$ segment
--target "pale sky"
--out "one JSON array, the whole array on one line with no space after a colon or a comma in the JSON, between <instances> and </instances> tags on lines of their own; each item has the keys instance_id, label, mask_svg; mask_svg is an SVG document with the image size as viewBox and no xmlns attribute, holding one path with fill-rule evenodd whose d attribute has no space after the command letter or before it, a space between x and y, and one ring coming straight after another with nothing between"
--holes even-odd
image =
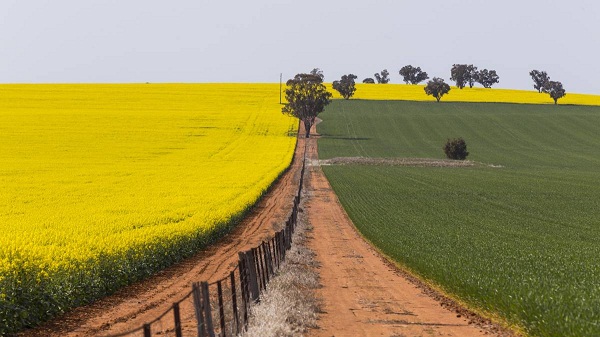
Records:
<instances>
[{"instance_id":1,"label":"pale sky","mask_svg":"<svg viewBox=\"0 0 600 337\"><path fill-rule=\"evenodd\" d=\"M500 77L499 88L533 89L529 70L547 70L552 80L561 81L568 92L600 94L600 1L594 0L440 0L420 1L384 0L378 1L336 0L256 0L252 1L160 0L0 0L0 83L129 82L278 82L282 72L284 80L317 67L323 70L326 81L330 82L348 73L356 74L359 81L385 68L391 72L391 83L402 83L399 68L408 64L419 66L432 77L443 77L448 83L452 64L465 63L496 70Z\"/></svg>"}]
</instances>

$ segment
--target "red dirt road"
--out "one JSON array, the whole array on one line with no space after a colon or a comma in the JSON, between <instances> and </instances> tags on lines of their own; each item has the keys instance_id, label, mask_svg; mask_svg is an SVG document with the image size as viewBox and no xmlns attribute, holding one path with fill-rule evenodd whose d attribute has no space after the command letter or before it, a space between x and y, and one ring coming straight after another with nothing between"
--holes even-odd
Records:
<instances>
[{"instance_id":1,"label":"red dirt road","mask_svg":"<svg viewBox=\"0 0 600 337\"><path fill-rule=\"evenodd\" d=\"M308 246L316 253L316 258L320 265L319 271L322 287L317 294L323 301L323 311L317 323L320 328L311 331L310 336L475 336L491 335L489 331L483 331L474 325L470 325L465 317L444 308L434 299L404 277L360 236L344 211L318 163L317 140L313 138L309 140L307 153L311 163L306 191L309 195L305 205L305 211L314 231Z\"/></svg>"},{"instance_id":2,"label":"red dirt road","mask_svg":"<svg viewBox=\"0 0 600 337\"><path fill-rule=\"evenodd\" d=\"M229 234L197 255L161 272L146 280L125 288L115 294L84 307L79 308L38 328L23 332L18 336L27 337L66 337L107 335L120 333L131 330L151 321L166 311L170 306L190 292L192 282L204 281L213 282L226 276L237 266L238 252L257 246L265 239L272 237L274 233L282 227L289 214L298 185L304 149L304 138L299 137L294 160L290 168L269 191L247 217ZM193 329L195 318L193 309L181 307L182 313L188 313L182 317L184 329Z\"/></svg>"}]
</instances>

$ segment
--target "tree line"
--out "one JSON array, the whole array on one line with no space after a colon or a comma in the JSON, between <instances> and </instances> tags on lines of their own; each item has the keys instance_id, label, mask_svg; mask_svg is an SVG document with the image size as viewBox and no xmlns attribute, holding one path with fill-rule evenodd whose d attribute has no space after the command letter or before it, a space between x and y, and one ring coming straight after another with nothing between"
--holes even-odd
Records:
<instances>
[{"instance_id":1,"label":"tree line","mask_svg":"<svg viewBox=\"0 0 600 337\"><path fill-rule=\"evenodd\" d=\"M324 78L323 72L316 67L309 73L301 73L286 82L287 88L285 92L287 102L282 109L283 113L296 117L303 122L307 138L309 138L311 128L318 114L323 111L326 105L330 103L332 95L323 84ZM473 65L461 64L454 64L451 69L451 75L450 80L455 82L457 88L462 89L468 84L471 89L477 82L485 88L491 88L494 84L499 83L499 76L495 70L481 69ZM551 80L545 71L532 70L529 74L534 82L534 88L540 93L548 93L555 103L566 94L561 82ZM339 92L342 97L347 100L353 96L356 90L355 81L358 77L353 74L347 74L332 83L333 89ZM415 85L429 79L429 75L418 67L407 65L400 69L399 74L403 77L404 83ZM424 88L426 94L432 96L439 102L444 95L449 93L451 87L441 78L436 77L428 81ZM385 69L380 72L373 74L378 83L383 84L389 83L389 72ZM362 83L375 83L374 78L365 78Z\"/></svg>"},{"instance_id":2,"label":"tree line","mask_svg":"<svg viewBox=\"0 0 600 337\"><path fill-rule=\"evenodd\" d=\"M491 88L494 84L499 82L499 77L495 70L484 69L480 70L474 65L460 64L454 64L451 69L451 80L456 82L456 86L461 89L465 87L467 84L472 88L476 82L487 88ZM422 71L420 67L415 67L411 65L406 65L399 70L399 74L403 77L403 81L407 84L411 84L416 85L430 78L426 72ZM380 72L374 74L374 79L370 77L363 80L362 83L372 84L376 83L381 84L386 84L390 82L388 69L385 69Z\"/></svg>"},{"instance_id":3,"label":"tree line","mask_svg":"<svg viewBox=\"0 0 600 337\"><path fill-rule=\"evenodd\" d=\"M499 83L499 77L496 70L480 69L472 64L453 64L450 71L450 80L455 82L457 88L462 89L468 85L471 89L477 82L485 88L491 88L494 84ZM534 87L539 93L548 93L556 105L558 100L566 95L566 93L561 82L557 81L550 81L550 78L545 71L532 70L529 74L532 78L534 82ZM406 65L399 70L399 74L403 77L403 81L407 84L415 85L429 79L429 75L419 67L415 67L411 65ZM431 95L439 102L444 95L449 93L450 87L441 77L435 77L427 83L424 89L427 95ZM354 86L357 76L352 74L342 76L341 80L333 81L333 88L339 92L346 99L350 99L356 90ZM368 84L386 84L390 82L389 73L388 69L384 69L380 72L374 74L374 78L368 77L361 82Z\"/></svg>"}]
</instances>

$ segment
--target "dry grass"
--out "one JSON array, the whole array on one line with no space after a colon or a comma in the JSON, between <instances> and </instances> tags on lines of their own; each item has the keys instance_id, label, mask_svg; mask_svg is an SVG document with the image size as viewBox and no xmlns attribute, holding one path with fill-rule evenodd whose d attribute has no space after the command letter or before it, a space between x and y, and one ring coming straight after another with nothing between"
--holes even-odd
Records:
<instances>
[{"instance_id":1,"label":"dry grass","mask_svg":"<svg viewBox=\"0 0 600 337\"><path fill-rule=\"evenodd\" d=\"M311 328L316 328L317 315L320 310L320 304L315 295L314 290L319 287L319 276L315 269L318 265L314 258L315 254L305 246L307 234L312 230L302 216L293 238L294 244L286 256L286 260L279 271L278 275L271 280L266 291L262 294L260 303L251 307L248 331L240 335L245 337L286 336L303 336Z\"/></svg>"}]
</instances>

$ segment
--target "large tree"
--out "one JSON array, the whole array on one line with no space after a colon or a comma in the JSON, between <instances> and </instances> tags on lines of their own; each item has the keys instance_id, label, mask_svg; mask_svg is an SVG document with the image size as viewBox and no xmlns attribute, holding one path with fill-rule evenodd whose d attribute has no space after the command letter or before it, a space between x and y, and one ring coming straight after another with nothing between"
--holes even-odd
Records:
<instances>
[{"instance_id":1,"label":"large tree","mask_svg":"<svg viewBox=\"0 0 600 337\"><path fill-rule=\"evenodd\" d=\"M333 88L339 92L346 100L353 96L354 92L356 91L355 82L354 80L357 79L357 76L352 74L347 75L343 75L339 81L337 80L333 82Z\"/></svg>"},{"instance_id":2,"label":"large tree","mask_svg":"<svg viewBox=\"0 0 600 337\"><path fill-rule=\"evenodd\" d=\"M492 85L499 82L499 77L496 72L495 70L490 70L484 69L482 70L477 72L475 76L475 78L476 82L480 83L483 87L487 88L491 88Z\"/></svg>"},{"instance_id":3,"label":"large tree","mask_svg":"<svg viewBox=\"0 0 600 337\"><path fill-rule=\"evenodd\" d=\"M403 81L407 84L411 84L415 85L425 80L429 79L428 74L422 71L420 67L416 67L416 68L411 65L406 65L400 69L399 74L403 77Z\"/></svg>"},{"instance_id":4,"label":"large tree","mask_svg":"<svg viewBox=\"0 0 600 337\"><path fill-rule=\"evenodd\" d=\"M549 81L550 83L550 78L546 72L544 71L532 70L529 74L534 82L534 88L540 93L544 92L546 86Z\"/></svg>"},{"instance_id":5,"label":"large tree","mask_svg":"<svg viewBox=\"0 0 600 337\"><path fill-rule=\"evenodd\" d=\"M428 82L424 89L427 95L431 95L435 97L437 101L438 102L439 102L442 96L450 91L450 86L446 83L445 83L443 79L435 77L434 76L433 80L428 81Z\"/></svg>"},{"instance_id":6,"label":"large tree","mask_svg":"<svg viewBox=\"0 0 600 337\"><path fill-rule=\"evenodd\" d=\"M380 72L381 73L375 73L374 76L377 81L377 83L382 84L387 84L389 81L389 73L387 69L385 69Z\"/></svg>"},{"instance_id":7,"label":"large tree","mask_svg":"<svg viewBox=\"0 0 600 337\"><path fill-rule=\"evenodd\" d=\"M463 89L468 83L471 89L476 81L477 67L472 65L462 64L453 64L451 71L451 75L450 79L456 82L456 86L460 89Z\"/></svg>"},{"instance_id":8,"label":"large tree","mask_svg":"<svg viewBox=\"0 0 600 337\"><path fill-rule=\"evenodd\" d=\"M323 77L317 72L314 74L298 74L292 79L286 82L287 87L285 91L287 102L281 112L295 117L302 121L305 127L306 139L310 137L310 130L318 114L322 112L327 104L329 104L332 94L328 92L323 82Z\"/></svg>"},{"instance_id":9,"label":"large tree","mask_svg":"<svg viewBox=\"0 0 600 337\"><path fill-rule=\"evenodd\" d=\"M566 92L561 82L555 81L548 81L544 87L543 91L549 94L554 101L556 105L558 100L559 99L563 97L566 96Z\"/></svg>"}]
</instances>

